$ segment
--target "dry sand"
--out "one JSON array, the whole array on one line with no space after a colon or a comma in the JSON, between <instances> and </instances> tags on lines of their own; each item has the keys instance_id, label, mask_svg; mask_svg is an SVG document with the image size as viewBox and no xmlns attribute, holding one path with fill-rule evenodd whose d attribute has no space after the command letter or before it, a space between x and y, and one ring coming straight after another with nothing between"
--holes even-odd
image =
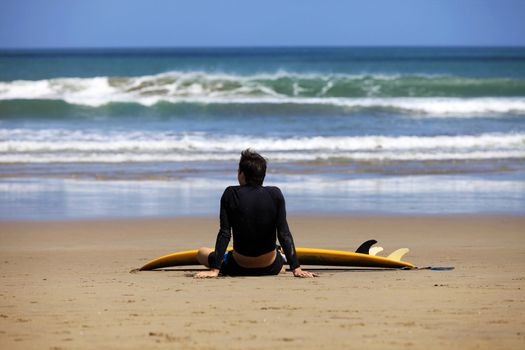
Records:
<instances>
[{"instance_id":1,"label":"dry sand","mask_svg":"<svg viewBox=\"0 0 525 350\"><path fill-rule=\"evenodd\" d=\"M224 278L209 280L192 279L193 271L155 271L130 274L129 270L140 266L152 258L174 251L213 245L218 223L214 218L53 222L0 222L0 256L1 272L0 295L0 349L166 348L195 349L329 348L402 349L525 349L525 217L290 217L290 223L298 246L354 250L363 240L376 238L387 252L402 247L412 248L405 259L419 266L456 266L454 271L364 271L358 270L322 271L320 279L294 279L289 272L277 277Z\"/></svg>"}]
</instances>

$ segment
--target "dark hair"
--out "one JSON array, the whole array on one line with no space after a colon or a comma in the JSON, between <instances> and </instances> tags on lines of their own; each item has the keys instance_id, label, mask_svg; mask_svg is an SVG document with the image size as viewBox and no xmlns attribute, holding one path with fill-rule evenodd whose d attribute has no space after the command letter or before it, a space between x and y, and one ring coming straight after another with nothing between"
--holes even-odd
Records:
<instances>
[{"instance_id":1,"label":"dark hair","mask_svg":"<svg viewBox=\"0 0 525 350\"><path fill-rule=\"evenodd\" d=\"M239 174L241 171L244 175L247 184L258 185L262 185L266 174L266 159L256 152L248 148L241 152L241 156L239 164Z\"/></svg>"}]
</instances>

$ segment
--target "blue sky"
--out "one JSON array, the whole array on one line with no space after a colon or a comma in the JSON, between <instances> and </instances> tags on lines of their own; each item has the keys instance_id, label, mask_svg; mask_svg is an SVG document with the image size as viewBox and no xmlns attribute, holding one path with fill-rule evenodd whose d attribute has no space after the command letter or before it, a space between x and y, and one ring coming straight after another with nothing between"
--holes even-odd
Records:
<instances>
[{"instance_id":1,"label":"blue sky","mask_svg":"<svg viewBox=\"0 0 525 350\"><path fill-rule=\"evenodd\" d=\"M267 0L261 1L233 0L142 0L0 0L0 48L68 47L163 47L228 46L368 46L386 45L427 46L525 46L525 0L339 0L300 0Z\"/></svg>"}]
</instances>

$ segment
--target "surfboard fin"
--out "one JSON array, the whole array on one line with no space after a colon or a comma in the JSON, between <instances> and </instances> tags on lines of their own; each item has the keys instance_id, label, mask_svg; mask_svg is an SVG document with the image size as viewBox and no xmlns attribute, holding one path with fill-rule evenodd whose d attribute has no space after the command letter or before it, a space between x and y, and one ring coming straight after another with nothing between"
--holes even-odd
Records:
<instances>
[{"instance_id":1,"label":"surfboard fin","mask_svg":"<svg viewBox=\"0 0 525 350\"><path fill-rule=\"evenodd\" d=\"M382 247L371 247L369 251L369 255L374 256L375 256L380 252L384 250Z\"/></svg>"},{"instance_id":2,"label":"surfboard fin","mask_svg":"<svg viewBox=\"0 0 525 350\"><path fill-rule=\"evenodd\" d=\"M387 258L392 260L401 261L402 257L407 253L409 252L409 249L407 248L400 248L391 253Z\"/></svg>"},{"instance_id":3,"label":"surfboard fin","mask_svg":"<svg viewBox=\"0 0 525 350\"><path fill-rule=\"evenodd\" d=\"M360 245L355 252L358 253L365 254L369 254L370 247L377 243L377 241L372 239L365 242Z\"/></svg>"}]
</instances>

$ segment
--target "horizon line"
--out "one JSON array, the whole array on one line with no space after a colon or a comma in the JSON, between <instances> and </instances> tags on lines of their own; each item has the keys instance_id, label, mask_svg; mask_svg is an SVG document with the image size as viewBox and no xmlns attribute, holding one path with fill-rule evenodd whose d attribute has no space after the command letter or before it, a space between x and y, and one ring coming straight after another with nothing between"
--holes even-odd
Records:
<instances>
[{"instance_id":1,"label":"horizon line","mask_svg":"<svg viewBox=\"0 0 525 350\"><path fill-rule=\"evenodd\" d=\"M516 49L525 48L525 45L472 45L468 44L466 45L265 45L243 46L223 46L219 45L215 46L212 45L208 46L203 45L201 46L74 46L64 47L60 46L40 47L0 47L0 51L29 51L33 50L37 51L68 50L152 50L195 49L322 49L332 49L361 48L447 48L502 48Z\"/></svg>"}]
</instances>

